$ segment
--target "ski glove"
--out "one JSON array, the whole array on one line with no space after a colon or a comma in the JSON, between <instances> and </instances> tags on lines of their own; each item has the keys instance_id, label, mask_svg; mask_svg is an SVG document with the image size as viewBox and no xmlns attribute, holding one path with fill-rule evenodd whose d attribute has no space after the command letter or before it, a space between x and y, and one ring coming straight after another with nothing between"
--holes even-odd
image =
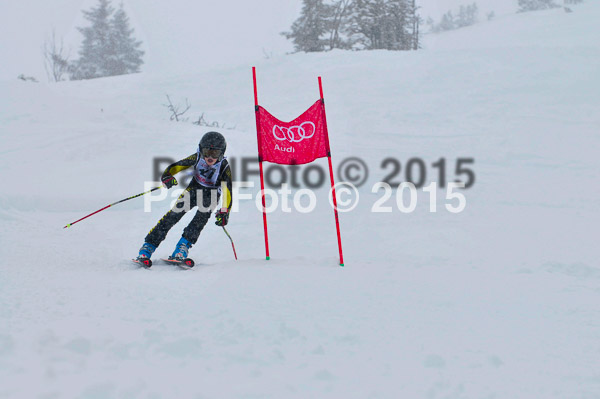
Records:
<instances>
[{"instance_id":1,"label":"ski glove","mask_svg":"<svg viewBox=\"0 0 600 399\"><path fill-rule=\"evenodd\" d=\"M229 212L220 210L216 213L215 217L216 219L215 224L218 226L223 226L227 225L229 216Z\"/></svg>"},{"instance_id":2,"label":"ski glove","mask_svg":"<svg viewBox=\"0 0 600 399\"><path fill-rule=\"evenodd\" d=\"M178 183L174 176L166 176L161 179L164 186L168 189L169 189L174 186L178 185Z\"/></svg>"}]
</instances>

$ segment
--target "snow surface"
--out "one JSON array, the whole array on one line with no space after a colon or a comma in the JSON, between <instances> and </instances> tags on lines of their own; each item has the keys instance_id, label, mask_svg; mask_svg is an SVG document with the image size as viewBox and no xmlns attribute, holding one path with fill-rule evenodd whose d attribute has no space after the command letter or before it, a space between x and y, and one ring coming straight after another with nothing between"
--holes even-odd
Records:
<instances>
[{"instance_id":1,"label":"snow surface","mask_svg":"<svg viewBox=\"0 0 600 399\"><path fill-rule=\"evenodd\" d=\"M150 214L143 212L143 199L133 200L108 209L66 230L62 226L110 203L143 191L143 182L152 178L152 158L161 155L179 159L192 153L206 128L168 121L165 93L179 103L189 98L193 120L200 115L236 128L225 130L229 157L255 156L256 141L250 64L218 69L203 68L178 77L138 75L59 84L1 83L0 130L0 169L4 175L0 203L0 397L19 398L131 398L600 398L600 267L598 263L600 80L599 3L590 1L566 15L561 9L510 16L457 31L428 37L423 51L298 54L266 60L258 66L259 102L282 120L293 118L318 99L317 75L323 76L334 167L348 156L361 156L370 167L370 178L360 189L361 201L354 211L340 215L346 267L338 267L333 211L323 202L327 191L318 190L319 207L310 214L276 212L268 216L272 260L264 261L261 215L250 200L242 202L228 225L240 259L235 262L227 237L210 221L191 254L200 265L189 271L156 264L149 272L130 264L146 233L168 208L171 201L155 203ZM429 183L438 172L429 165L445 156L451 182L457 157L474 157L475 185L466 191L466 211L456 215L445 210L444 190L438 190L437 213L429 213L428 196L420 191L417 210L409 214L399 212L392 197L393 213L371 213L371 206L383 195L370 189L391 170L380 167L388 155L403 162L415 156L426 160ZM191 215L187 215L171 232L156 255L168 256Z\"/></svg>"}]
</instances>

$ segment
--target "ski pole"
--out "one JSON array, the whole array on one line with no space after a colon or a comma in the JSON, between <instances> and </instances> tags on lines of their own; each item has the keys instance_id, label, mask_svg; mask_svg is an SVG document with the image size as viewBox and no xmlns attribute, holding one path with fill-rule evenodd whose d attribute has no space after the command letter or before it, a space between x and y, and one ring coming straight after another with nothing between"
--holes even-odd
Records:
<instances>
[{"instance_id":1,"label":"ski pole","mask_svg":"<svg viewBox=\"0 0 600 399\"><path fill-rule=\"evenodd\" d=\"M231 242L233 251L234 253L235 258L237 261L237 256L234 244L232 239L230 235L225 228L225 226L222 226L225 233L229 238Z\"/></svg>"},{"instance_id":2,"label":"ski pole","mask_svg":"<svg viewBox=\"0 0 600 399\"><path fill-rule=\"evenodd\" d=\"M158 186L148 191L129 197L116 202L106 206L82 218L63 227L63 228L67 228L72 226L74 224L89 217L106 209L117 204L124 202L131 199L136 198L162 188L162 186Z\"/></svg>"}]
</instances>

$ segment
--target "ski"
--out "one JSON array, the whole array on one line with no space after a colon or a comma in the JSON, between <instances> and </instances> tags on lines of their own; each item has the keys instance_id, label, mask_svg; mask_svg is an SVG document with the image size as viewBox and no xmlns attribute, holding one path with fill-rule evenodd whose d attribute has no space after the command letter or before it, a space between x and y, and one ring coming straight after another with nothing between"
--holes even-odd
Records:
<instances>
[{"instance_id":1,"label":"ski","mask_svg":"<svg viewBox=\"0 0 600 399\"><path fill-rule=\"evenodd\" d=\"M152 261L149 259L145 259L142 261L141 261L137 259L132 259L133 262L147 269L149 269L152 265Z\"/></svg>"},{"instance_id":2,"label":"ski","mask_svg":"<svg viewBox=\"0 0 600 399\"><path fill-rule=\"evenodd\" d=\"M191 269L195 264L194 260L190 258L186 258L182 260L169 257L170 258L161 258L162 261L169 264L173 264L178 266L184 269Z\"/></svg>"}]
</instances>

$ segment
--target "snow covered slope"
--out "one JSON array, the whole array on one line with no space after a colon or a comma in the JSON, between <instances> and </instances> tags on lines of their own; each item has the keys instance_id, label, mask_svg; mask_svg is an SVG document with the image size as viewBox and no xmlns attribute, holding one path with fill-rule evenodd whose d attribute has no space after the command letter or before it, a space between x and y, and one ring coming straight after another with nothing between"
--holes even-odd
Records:
<instances>
[{"instance_id":1,"label":"snow covered slope","mask_svg":"<svg viewBox=\"0 0 600 399\"><path fill-rule=\"evenodd\" d=\"M216 70L202 67L181 77L132 76L55 84L2 83L0 168L4 178L0 199L0 397L115 397L298 398L599 398L600 268L597 258L600 98L599 3L590 1L567 14L560 10L515 15L446 34L427 36L424 51L299 54L266 60L258 66L259 102L280 119L290 120L318 99L317 75L323 76L334 167L353 155L363 159L370 172L355 210L340 215L346 267L338 267L333 212L325 202L326 188L317 190L318 207L310 213L276 211L268 217L272 260L264 261L261 215L252 201L242 201L229 226L240 259L235 262L227 237L210 221L191 254L201 266L187 272L158 264L147 272L130 264L147 232L169 207L170 200L154 204L150 213L144 212L142 199L118 205L63 231L62 226L110 203L145 190L142 182L153 179L153 157L181 158L194 152L201 134L211 129L190 123L201 116L236 128L224 129L231 158L255 157L256 142L250 64ZM392 172L392 163L381 165L388 156L398 160L403 168L393 181L403 181L408 160L416 157L425 161L426 184L439 180L435 161L446 158L446 181L456 180L456 159L473 158L474 186L464 191L467 207L457 215L446 210L446 190L437 189L437 213L430 212L429 194L419 190L417 208L411 213L401 213L393 197L383 203L392 213L370 212L384 192L372 193L372 187ZM189 122L169 122L165 94L177 102L190 101ZM168 255L192 215L188 215L171 232L156 255ZM315 164L327 168L325 159Z\"/></svg>"}]
</instances>

